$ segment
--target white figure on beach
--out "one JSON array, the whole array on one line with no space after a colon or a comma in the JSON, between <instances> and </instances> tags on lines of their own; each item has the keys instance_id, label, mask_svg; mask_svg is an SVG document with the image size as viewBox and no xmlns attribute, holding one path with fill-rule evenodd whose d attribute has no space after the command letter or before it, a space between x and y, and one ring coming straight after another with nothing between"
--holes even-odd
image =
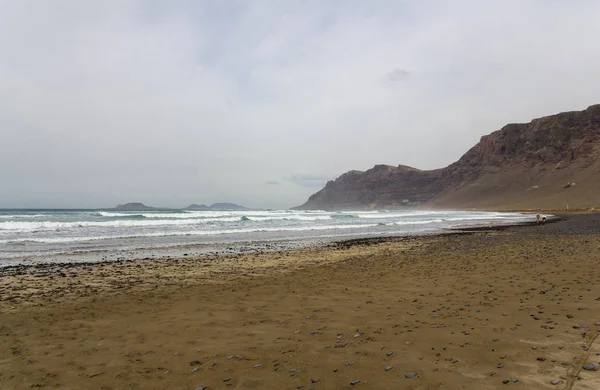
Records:
<instances>
[{"instance_id":1,"label":"white figure on beach","mask_svg":"<svg viewBox=\"0 0 600 390\"><path fill-rule=\"evenodd\" d=\"M536 224L545 224L546 222L546 216L543 216L543 217L538 213L536 216Z\"/></svg>"}]
</instances>

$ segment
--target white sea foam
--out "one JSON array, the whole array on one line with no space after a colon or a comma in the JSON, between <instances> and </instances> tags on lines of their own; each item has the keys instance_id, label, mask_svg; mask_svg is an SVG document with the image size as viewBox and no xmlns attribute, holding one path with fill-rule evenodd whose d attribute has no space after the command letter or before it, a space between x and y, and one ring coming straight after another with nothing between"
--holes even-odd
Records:
<instances>
[{"instance_id":1,"label":"white sea foam","mask_svg":"<svg viewBox=\"0 0 600 390\"><path fill-rule=\"evenodd\" d=\"M40 218L47 217L47 215L43 214L17 214L15 215L0 215L0 219L23 219L36 218Z\"/></svg>"},{"instance_id":2,"label":"white sea foam","mask_svg":"<svg viewBox=\"0 0 600 390\"><path fill-rule=\"evenodd\" d=\"M291 239L330 237L341 235L414 234L425 231L429 232L451 227L524 221L533 217L514 213L503 213L415 210L401 210L385 211L369 210L334 212L285 210L205 211L189 211L177 210L173 212L154 211L129 212L88 210L84 211L63 211L36 213L3 213L0 217L0 258L37 257L51 259L57 251L68 254L83 250L102 251L117 251L129 248L156 248L162 245L199 244L214 242L225 244L242 240Z\"/></svg>"},{"instance_id":3,"label":"white sea foam","mask_svg":"<svg viewBox=\"0 0 600 390\"><path fill-rule=\"evenodd\" d=\"M372 224L366 225L335 225L315 226L293 227L280 227L274 228L262 227L224 230L195 230L171 232L156 232L141 234L119 235L110 236L106 235L102 236L68 237L23 238L0 240L0 244L17 243L62 243L119 239L153 237L186 236L192 236L196 235L200 236L249 233L262 232L292 232L329 230L340 229L354 229L374 227L378 224Z\"/></svg>"},{"instance_id":4,"label":"white sea foam","mask_svg":"<svg viewBox=\"0 0 600 390\"><path fill-rule=\"evenodd\" d=\"M442 222L442 219L430 219L430 220L410 221L401 221L395 222L392 224L401 226L404 225L420 225L425 224L438 223Z\"/></svg>"}]
</instances>

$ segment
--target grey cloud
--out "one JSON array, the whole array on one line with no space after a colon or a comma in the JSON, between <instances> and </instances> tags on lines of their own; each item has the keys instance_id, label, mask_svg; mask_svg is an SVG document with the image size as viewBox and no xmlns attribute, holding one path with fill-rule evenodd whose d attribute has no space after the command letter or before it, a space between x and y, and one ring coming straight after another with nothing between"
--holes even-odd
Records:
<instances>
[{"instance_id":1,"label":"grey cloud","mask_svg":"<svg viewBox=\"0 0 600 390\"><path fill-rule=\"evenodd\" d=\"M265 184L270 185L280 185L281 183L279 181L275 180L267 180L265 183Z\"/></svg>"},{"instance_id":2,"label":"grey cloud","mask_svg":"<svg viewBox=\"0 0 600 390\"><path fill-rule=\"evenodd\" d=\"M334 175L353 169L365 170L376 164L409 165L424 169L437 168L453 162L484 135L510 122L518 122L561 111L582 109L599 101L600 47L595 40L600 34L600 3L589 1L569 2L522 0L487 2L476 0L405 2L391 1L330 1L281 2L258 0L153 2L140 0L77 1L0 0L0 167L0 207L89 207L110 206L130 200L175 207L192 203L212 203L228 199L252 207L278 208L298 205ZM279 178L280 185L265 185L265 178ZM316 175L292 175L288 172L310 172Z\"/></svg>"},{"instance_id":3,"label":"grey cloud","mask_svg":"<svg viewBox=\"0 0 600 390\"><path fill-rule=\"evenodd\" d=\"M332 179L332 176L320 175L317 174L311 175L295 174L291 174L283 178L284 181L290 182L302 187L313 188L319 188L325 186L326 182Z\"/></svg>"},{"instance_id":4,"label":"grey cloud","mask_svg":"<svg viewBox=\"0 0 600 390\"><path fill-rule=\"evenodd\" d=\"M397 82L405 79L410 76L410 72L404 69L398 69L395 69L387 74L385 79L391 82Z\"/></svg>"}]
</instances>

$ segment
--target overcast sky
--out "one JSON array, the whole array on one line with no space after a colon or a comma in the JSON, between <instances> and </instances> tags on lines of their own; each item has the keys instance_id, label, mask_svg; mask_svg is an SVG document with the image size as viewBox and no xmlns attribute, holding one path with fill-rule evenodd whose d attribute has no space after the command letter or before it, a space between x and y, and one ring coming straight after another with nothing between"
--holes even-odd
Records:
<instances>
[{"instance_id":1,"label":"overcast sky","mask_svg":"<svg viewBox=\"0 0 600 390\"><path fill-rule=\"evenodd\" d=\"M600 101L600 2L593 0L322 1L241 0L187 1L58 1L0 0L0 207L106 207L130 201L140 201L150 205L179 207L191 203L234 202L253 207L285 208L301 204L329 180L350 169L366 170L376 164L408 165L427 170L451 164L478 141L480 137L509 123L569 110L580 110Z\"/></svg>"}]
</instances>

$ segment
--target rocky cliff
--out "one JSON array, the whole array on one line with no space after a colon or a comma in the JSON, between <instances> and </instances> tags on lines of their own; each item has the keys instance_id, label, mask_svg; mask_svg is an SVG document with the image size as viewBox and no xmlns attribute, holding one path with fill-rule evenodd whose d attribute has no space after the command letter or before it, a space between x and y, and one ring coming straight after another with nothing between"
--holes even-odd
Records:
<instances>
[{"instance_id":1,"label":"rocky cliff","mask_svg":"<svg viewBox=\"0 0 600 390\"><path fill-rule=\"evenodd\" d=\"M484 137L457 161L446 168L424 171L402 165L396 166L378 165L364 172L351 171L330 182L320 191L310 197L299 209L323 209L394 208L418 205L430 207L450 208L518 209L539 208L590 207L600 205L600 129L600 105L594 105L583 111L567 112L534 120L526 124L510 124Z\"/></svg>"}]
</instances>

